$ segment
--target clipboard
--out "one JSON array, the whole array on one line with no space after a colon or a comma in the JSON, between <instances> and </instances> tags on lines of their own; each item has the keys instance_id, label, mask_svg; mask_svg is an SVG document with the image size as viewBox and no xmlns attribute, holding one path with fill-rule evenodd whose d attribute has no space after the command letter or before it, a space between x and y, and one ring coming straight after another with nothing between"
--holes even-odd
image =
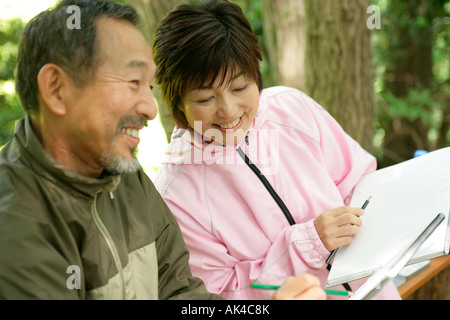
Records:
<instances>
[{"instance_id":1,"label":"clipboard","mask_svg":"<svg viewBox=\"0 0 450 320\"><path fill-rule=\"evenodd\" d=\"M413 243L405 250L400 251L396 258L377 271L367 280L365 284L360 287L348 300L369 300L375 296L384 286L389 281L393 279L402 269L414 255L422 244L434 231L441 222L445 219L445 215L441 213L437 215Z\"/></svg>"},{"instance_id":2,"label":"clipboard","mask_svg":"<svg viewBox=\"0 0 450 320\"><path fill-rule=\"evenodd\" d=\"M407 161L369 173L362 177L354 189L349 207L360 207L368 197L372 197L370 203L361 217L362 225L349 246L340 247L334 258L330 272L327 278L327 287L332 287L344 283L371 276L378 270L397 257L399 252L411 244L438 213L444 213L446 218L412 257L408 264L419 262L448 254L450 249L450 202L450 146Z\"/></svg>"}]
</instances>

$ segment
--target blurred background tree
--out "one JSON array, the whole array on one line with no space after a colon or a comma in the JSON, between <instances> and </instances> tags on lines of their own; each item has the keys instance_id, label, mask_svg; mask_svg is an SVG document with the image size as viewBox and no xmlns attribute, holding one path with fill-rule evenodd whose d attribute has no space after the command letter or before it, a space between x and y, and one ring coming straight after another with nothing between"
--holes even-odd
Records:
<instances>
[{"instance_id":1,"label":"blurred background tree","mask_svg":"<svg viewBox=\"0 0 450 320\"><path fill-rule=\"evenodd\" d=\"M357 141L376 156L381 167L407 160L412 157L416 148L430 151L450 145L450 86L450 2L443 0L418 0L414 1L392 0L233 0L242 7L260 41L265 59L261 64L265 87L276 85L286 85L300 89L312 97L325 107ZM0 146L11 138L15 120L24 115L13 89L14 69L19 35L25 23L18 20L0 21ZM117 0L135 6L142 17L142 30L150 42L158 21L183 0ZM377 5L381 10L380 29L369 30L366 23L370 16L367 11L368 5ZM173 124L164 105L159 98L160 118L169 141Z\"/></svg>"},{"instance_id":2,"label":"blurred background tree","mask_svg":"<svg viewBox=\"0 0 450 320\"><path fill-rule=\"evenodd\" d=\"M377 91L378 95L377 111L377 123L378 131L384 138L380 152L381 165L386 166L406 160L412 157L412 153L417 149L433 150L450 145L450 99L450 17L450 2L443 0L420 0L414 1L380 0L375 2L381 6L383 10L382 27L378 35L374 34L375 52L375 64L379 70Z\"/></svg>"},{"instance_id":3,"label":"blurred background tree","mask_svg":"<svg viewBox=\"0 0 450 320\"><path fill-rule=\"evenodd\" d=\"M0 20L0 147L12 138L14 129L15 121L24 115L18 97L15 93L14 84L14 72L16 64L19 39L19 37L25 25L25 23L20 19L13 19L9 20Z\"/></svg>"}]
</instances>

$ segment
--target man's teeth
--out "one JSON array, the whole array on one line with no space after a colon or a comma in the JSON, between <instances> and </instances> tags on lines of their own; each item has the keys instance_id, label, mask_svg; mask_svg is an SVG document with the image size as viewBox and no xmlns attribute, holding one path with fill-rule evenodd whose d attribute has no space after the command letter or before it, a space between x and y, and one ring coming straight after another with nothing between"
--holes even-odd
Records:
<instances>
[{"instance_id":1,"label":"man's teeth","mask_svg":"<svg viewBox=\"0 0 450 320\"><path fill-rule=\"evenodd\" d=\"M130 128L122 128L122 131L123 133L135 138L139 138L139 130Z\"/></svg>"},{"instance_id":2,"label":"man's teeth","mask_svg":"<svg viewBox=\"0 0 450 320\"><path fill-rule=\"evenodd\" d=\"M237 119L233 122L229 124L225 125L220 125L218 126L224 129L229 129L233 128L238 125L239 121L240 123L240 118Z\"/></svg>"}]
</instances>

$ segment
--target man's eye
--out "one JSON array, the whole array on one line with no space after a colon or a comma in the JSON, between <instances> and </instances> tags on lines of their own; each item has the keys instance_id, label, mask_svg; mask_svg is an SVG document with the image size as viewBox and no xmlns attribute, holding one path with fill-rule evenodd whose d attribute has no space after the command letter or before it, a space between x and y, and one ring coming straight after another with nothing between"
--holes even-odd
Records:
<instances>
[{"instance_id":1,"label":"man's eye","mask_svg":"<svg viewBox=\"0 0 450 320\"><path fill-rule=\"evenodd\" d=\"M138 81L140 80L134 80L130 81L130 82L138 86L140 82Z\"/></svg>"}]
</instances>

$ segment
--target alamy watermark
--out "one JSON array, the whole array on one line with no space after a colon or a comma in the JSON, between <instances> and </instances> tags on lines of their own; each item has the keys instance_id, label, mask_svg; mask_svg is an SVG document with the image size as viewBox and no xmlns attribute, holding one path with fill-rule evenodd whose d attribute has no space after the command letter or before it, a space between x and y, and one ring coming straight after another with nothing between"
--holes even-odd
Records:
<instances>
[{"instance_id":1,"label":"alamy watermark","mask_svg":"<svg viewBox=\"0 0 450 320\"><path fill-rule=\"evenodd\" d=\"M367 14L371 14L371 15L367 20L366 24L368 29L372 30L375 29L381 29L381 8L375 5L371 5L366 9Z\"/></svg>"},{"instance_id":2,"label":"alamy watermark","mask_svg":"<svg viewBox=\"0 0 450 320\"><path fill-rule=\"evenodd\" d=\"M71 274L67 279L66 284L67 288L72 290L75 289L81 289L81 271L79 266L75 265L71 265L67 267L66 273Z\"/></svg>"},{"instance_id":3,"label":"alamy watermark","mask_svg":"<svg viewBox=\"0 0 450 320\"><path fill-rule=\"evenodd\" d=\"M67 11L66 9L67 14L71 14L67 20L66 19L66 24L67 28L71 30L74 29L81 29L81 13L80 8L76 5L72 5L67 7Z\"/></svg>"},{"instance_id":4,"label":"alamy watermark","mask_svg":"<svg viewBox=\"0 0 450 320\"><path fill-rule=\"evenodd\" d=\"M72 30L73 29L81 29L81 13L80 8L76 5L68 6L66 12L70 15L66 21L66 25L68 29ZM367 14L371 14L366 23L367 28L371 30L376 29L381 29L381 10L379 6L375 5L371 5L366 10Z\"/></svg>"}]
</instances>

